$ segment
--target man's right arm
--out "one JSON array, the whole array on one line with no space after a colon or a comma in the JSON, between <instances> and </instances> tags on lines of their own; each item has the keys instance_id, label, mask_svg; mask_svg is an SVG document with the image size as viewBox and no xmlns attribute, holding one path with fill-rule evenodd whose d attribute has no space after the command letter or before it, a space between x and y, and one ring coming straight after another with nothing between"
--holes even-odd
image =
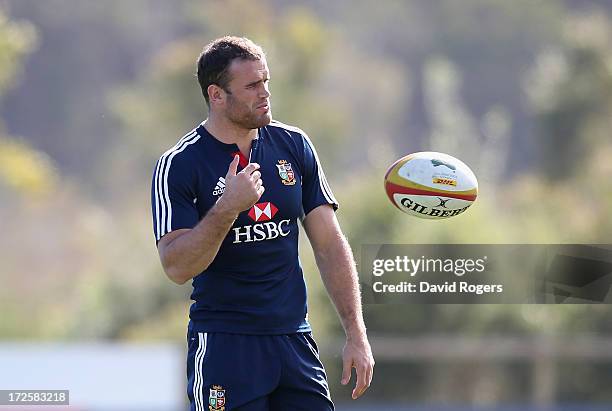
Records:
<instances>
[{"instance_id":1,"label":"man's right arm","mask_svg":"<svg viewBox=\"0 0 612 411\"><path fill-rule=\"evenodd\" d=\"M210 210L202 220L192 229L181 229L168 233L159 240L158 249L163 268L169 278L177 284L182 284L203 271L210 265L216 255L225 236L239 214L222 204L222 198Z\"/></svg>"},{"instance_id":2,"label":"man's right arm","mask_svg":"<svg viewBox=\"0 0 612 411\"><path fill-rule=\"evenodd\" d=\"M249 164L241 172L236 173L238 162L238 156L236 156L230 165L226 177L226 187L225 192L199 223L193 229L179 229L166 234L158 241L158 251L163 268L169 278L177 284L182 284L205 270L215 258L224 239L240 212L248 209L259 200L264 191L258 165L254 163Z\"/></svg>"}]
</instances>

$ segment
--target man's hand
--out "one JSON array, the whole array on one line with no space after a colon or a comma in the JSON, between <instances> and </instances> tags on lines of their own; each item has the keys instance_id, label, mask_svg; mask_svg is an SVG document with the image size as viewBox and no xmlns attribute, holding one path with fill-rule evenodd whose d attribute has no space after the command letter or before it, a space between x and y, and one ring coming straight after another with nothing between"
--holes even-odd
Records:
<instances>
[{"instance_id":1,"label":"man's hand","mask_svg":"<svg viewBox=\"0 0 612 411\"><path fill-rule=\"evenodd\" d=\"M224 193L219 199L220 205L237 214L250 208L260 199L265 190L261 178L260 166L256 163L250 163L241 171L237 173L237 168L240 156L236 155L230 164L225 178L226 186Z\"/></svg>"},{"instance_id":2,"label":"man's hand","mask_svg":"<svg viewBox=\"0 0 612 411\"><path fill-rule=\"evenodd\" d=\"M352 367L356 369L356 385L352 392L352 399L358 399L369 387L373 377L373 373L374 361L370 345L366 337L356 340L347 339L343 352L343 370L341 382L344 385L348 384L351 378Z\"/></svg>"}]
</instances>

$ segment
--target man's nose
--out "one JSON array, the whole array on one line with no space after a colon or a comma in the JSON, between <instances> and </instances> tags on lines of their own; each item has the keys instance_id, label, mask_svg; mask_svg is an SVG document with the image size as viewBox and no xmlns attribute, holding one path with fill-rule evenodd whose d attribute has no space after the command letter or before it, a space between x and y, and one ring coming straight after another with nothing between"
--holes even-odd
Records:
<instances>
[{"instance_id":1,"label":"man's nose","mask_svg":"<svg viewBox=\"0 0 612 411\"><path fill-rule=\"evenodd\" d=\"M271 93L268 86L266 85L264 85L264 87L262 89L261 95L259 95L263 98L269 98L271 95Z\"/></svg>"}]
</instances>

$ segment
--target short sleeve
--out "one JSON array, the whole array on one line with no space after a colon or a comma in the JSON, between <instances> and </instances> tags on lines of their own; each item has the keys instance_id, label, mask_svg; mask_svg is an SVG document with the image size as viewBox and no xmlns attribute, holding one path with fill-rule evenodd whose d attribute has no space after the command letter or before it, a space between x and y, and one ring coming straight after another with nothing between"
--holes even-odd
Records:
<instances>
[{"instance_id":1,"label":"short sleeve","mask_svg":"<svg viewBox=\"0 0 612 411\"><path fill-rule=\"evenodd\" d=\"M188 165L182 157L176 157L176 153L167 153L159 159L154 171L151 192L153 223L155 237L157 242L166 234L174 230L185 228L193 228L198 222L198 211L195 203L196 199L195 191L193 187L193 179Z\"/></svg>"},{"instance_id":2,"label":"short sleeve","mask_svg":"<svg viewBox=\"0 0 612 411\"><path fill-rule=\"evenodd\" d=\"M334 210L338 209L339 205L333 194L331 189L327 181L315 149L307 135L303 133L304 151L304 157L303 162L304 168L302 178L302 204L305 216L316 207L325 204L329 204L333 206Z\"/></svg>"}]
</instances>

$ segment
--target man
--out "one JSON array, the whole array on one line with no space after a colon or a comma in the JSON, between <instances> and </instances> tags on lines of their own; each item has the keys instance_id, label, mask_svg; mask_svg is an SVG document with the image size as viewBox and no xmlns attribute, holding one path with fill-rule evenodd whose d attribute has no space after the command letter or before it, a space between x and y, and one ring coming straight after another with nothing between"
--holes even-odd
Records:
<instances>
[{"instance_id":1,"label":"man","mask_svg":"<svg viewBox=\"0 0 612 411\"><path fill-rule=\"evenodd\" d=\"M298 218L309 237L323 281L340 316L347 338L343 353L342 384L348 384L354 367L357 381L351 397L357 399L370 385L374 363L363 320L356 269L350 248L339 227L334 211L338 206L325 178L312 143L301 130L271 120L269 72L263 50L246 38L224 37L207 44L198 61L198 79L209 110L208 119L185 136L158 160L153 179L152 195L154 228L161 262L168 277L180 285L193 278L193 290L188 331L188 393L192 410L333 410L325 373L307 320L306 290L298 255Z\"/></svg>"}]
</instances>

